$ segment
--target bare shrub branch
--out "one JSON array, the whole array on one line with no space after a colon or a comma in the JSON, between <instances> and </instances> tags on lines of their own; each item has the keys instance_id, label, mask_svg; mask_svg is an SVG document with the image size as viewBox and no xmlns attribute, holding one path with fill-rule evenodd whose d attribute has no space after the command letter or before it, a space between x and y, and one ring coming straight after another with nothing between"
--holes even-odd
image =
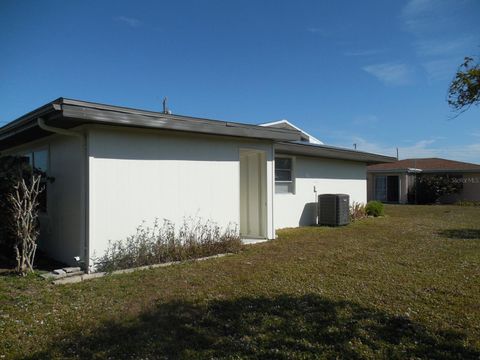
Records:
<instances>
[{"instance_id":1,"label":"bare shrub branch","mask_svg":"<svg viewBox=\"0 0 480 360\"><path fill-rule=\"evenodd\" d=\"M351 221L354 221L362 219L367 217L366 208L365 204L357 202L354 201L350 207L350 217Z\"/></svg>"},{"instance_id":2,"label":"bare shrub branch","mask_svg":"<svg viewBox=\"0 0 480 360\"><path fill-rule=\"evenodd\" d=\"M38 196L44 190L41 186L41 176L35 175L32 178L31 183L27 184L24 179L20 180L14 187L13 193L10 194L8 198L11 206L11 225L15 239L14 247L16 255L17 266L16 270L22 274L33 271L33 266L37 245L37 241L39 236L38 217Z\"/></svg>"}]
</instances>

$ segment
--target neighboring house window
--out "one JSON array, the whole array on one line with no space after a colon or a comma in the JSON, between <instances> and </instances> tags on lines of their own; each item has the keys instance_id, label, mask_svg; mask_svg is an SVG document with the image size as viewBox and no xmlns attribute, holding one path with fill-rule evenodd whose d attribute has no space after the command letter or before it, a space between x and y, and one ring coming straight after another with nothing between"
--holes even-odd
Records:
<instances>
[{"instance_id":1,"label":"neighboring house window","mask_svg":"<svg viewBox=\"0 0 480 360\"><path fill-rule=\"evenodd\" d=\"M376 175L375 178L375 200L386 202L399 202L399 176L393 175L395 176L388 176Z\"/></svg>"},{"instance_id":2,"label":"neighboring house window","mask_svg":"<svg viewBox=\"0 0 480 360\"><path fill-rule=\"evenodd\" d=\"M386 187L386 181L387 177L385 176L375 176L375 200L380 201L386 201L387 196Z\"/></svg>"},{"instance_id":3,"label":"neighboring house window","mask_svg":"<svg viewBox=\"0 0 480 360\"><path fill-rule=\"evenodd\" d=\"M275 193L294 193L293 168L293 159L289 157L275 157Z\"/></svg>"},{"instance_id":4,"label":"neighboring house window","mask_svg":"<svg viewBox=\"0 0 480 360\"><path fill-rule=\"evenodd\" d=\"M48 149L44 149L36 151L32 153L28 153L21 155L28 159L29 164L35 169L46 176L42 176L41 185L44 189L40 195L38 200L39 202L39 208L41 212L47 212L47 181L46 177L48 170Z\"/></svg>"}]
</instances>

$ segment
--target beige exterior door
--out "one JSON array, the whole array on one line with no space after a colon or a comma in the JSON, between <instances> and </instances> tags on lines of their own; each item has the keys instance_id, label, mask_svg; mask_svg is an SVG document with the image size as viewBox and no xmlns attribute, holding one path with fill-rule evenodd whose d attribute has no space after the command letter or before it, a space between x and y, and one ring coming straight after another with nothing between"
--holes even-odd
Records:
<instances>
[{"instance_id":1,"label":"beige exterior door","mask_svg":"<svg viewBox=\"0 0 480 360\"><path fill-rule=\"evenodd\" d=\"M240 235L245 238L247 237L256 238L266 238L266 156L264 151L245 149L240 150Z\"/></svg>"}]
</instances>

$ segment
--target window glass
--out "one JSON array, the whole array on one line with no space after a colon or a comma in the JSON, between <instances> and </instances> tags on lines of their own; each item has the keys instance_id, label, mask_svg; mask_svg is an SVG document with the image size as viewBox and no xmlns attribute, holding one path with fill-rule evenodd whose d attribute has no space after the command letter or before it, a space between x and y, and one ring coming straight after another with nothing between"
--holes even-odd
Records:
<instances>
[{"instance_id":1,"label":"window glass","mask_svg":"<svg viewBox=\"0 0 480 360\"><path fill-rule=\"evenodd\" d=\"M37 151L33 153L33 165L36 169L41 171L43 172L47 172L48 168L48 154L47 150L40 150L42 151Z\"/></svg>"},{"instance_id":2,"label":"window glass","mask_svg":"<svg viewBox=\"0 0 480 360\"><path fill-rule=\"evenodd\" d=\"M376 176L375 179L375 200L382 201L386 201L387 189L387 177L385 176Z\"/></svg>"},{"instance_id":3,"label":"window glass","mask_svg":"<svg viewBox=\"0 0 480 360\"><path fill-rule=\"evenodd\" d=\"M34 152L31 157L33 160L33 167L38 170L46 174L48 170L48 150L40 150ZM38 199L39 201L39 207L41 212L47 212L47 197L48 183L46 177L42 175L41 186L44 188Z\"/></svg>"},{"instance_id":4,"label":"window glass","mask_svg":"<svg viewBox=\"0 0 480 360\"><path fill-rule=\"evenodd\" d=\"M275 189L276 193L293 193L293 179L292 162L293 164L292 158L288 158L276 157L275 160Z\"/></svg>"},{"instance_id":5,"label":"window glass","mask_svg":"<svg viewBox=\"0 0 480 360\"><path fill-rule=\"evenodd\" d=\"M291 171L289 170L276 170L275 175L275 181L291 181Z\"/></svg>"},{"instance_id":6,"label":"window glass","mask_svg":"<svg viewBox=\"0 0 480 360\"><path fill-rule=\"evenodd\" d=\"M292 181L292 159L290 158L275 158L275 181Z\"/></svg>"},{"instance_id":7,"label":"window glass","mask_svg":"<svg viewBox=\"0 0 480 360\"><path fill-rule=\"evenodd\" d=\"M278 170L286 170L291 171L292 165L292 159L290 158L275 158L275 168Z\"/></svg>"},{"instance_id":8,"label":"window glass","mask_svg":"<svg viewBox=\"0 0 480 360\"><path fill-rule=\"evenodd\" d=\"M33 166L33 154L31 153L27 153L29 154L24 154L21 156L23 161L24 161L30 165L31 166Z\"/></svg>"},{"instance_id":9,"label":"window glass","mask_svg":"<svg viewBox=\"0 0 480 360\"><path fill-rule=\"evenodd\" d=\"M293 182L279 182L275 184L275 192L278 193L293 193Z\"/></svg>"}]
</instances>

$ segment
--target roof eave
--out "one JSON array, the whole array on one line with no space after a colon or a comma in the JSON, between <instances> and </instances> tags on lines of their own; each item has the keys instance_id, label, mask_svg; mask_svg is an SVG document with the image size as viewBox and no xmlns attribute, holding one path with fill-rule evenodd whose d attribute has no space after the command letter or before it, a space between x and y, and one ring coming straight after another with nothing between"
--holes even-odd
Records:
<instances>
[{"instance_id":1,"label":"roof eave","mask_svg":"<svg viewBox=\"0 0 480 360\"><path fill-rule=\"evenodd\" d=\"M44 131L34 129L37 127L37 119L41 117L47 120L54 120L55 126L65 128L70 128L85 124L103 124L108 125L170 130L224 136L242 137L276 141L296 141L301 139L301 133L296 131L267 128L254 125L174 115L94 103L62 98L59 98L28 113L0 128L0 149L4 150L12 147L12 142L16 141L15 146L22 143L21 133L27 130L29 131L28 140L31 134L41 137L49 134Z\"/></svg>"},{"instance_id":2,"label":"roof eave","mask_svg":"<svg viewBox=\"0 0 480 360\"><path fill-rule=\"evenodd\" d=\"M21 126L26 123L31 121L33 119L44 116L50 113L61 110L60 102L63 99L59 98L40 107L12 121L0 128L0 135L4 133L8 132L17 127Z\"/></svg>"},{"instance_id":3,"label":"roof eave","mask_svg":"<svg viewBox=\"0 0 480 360\"><path fill-rule=\"evenodd\" d=\"M480 173L480 169L438 169L426 170L424 169L423 168L422 173L454 173L458 174L459 173Z\"/></svg>"},{"instance_id":4,"label":"roof eave","mask_svg":"<svg viewBox=\"0 0 480 360\"><path fill-rule=\"evenodd\" d=\"M389 162L393 162L397 160L396 158L383 155L347 149L323 145L301 144L280 142L275 145L276 152L281 153L315 157L329 158L362 162L368 164L373 164Z\"/></svg>"},{"instance_id":5,"label":"roof eave","mask_svg":"<svg viewBox=\"0 0 480 360\"><path fill-rule=\"evenodd\" d=\"M81 120L86 123L93 123L109 125L124 126L157 129L171 130L207 134L265 139L277 141L294 141L299 140L301 136L299 132L281 130L277 129L273 130L253 125L204 119L198 119L167 114L143 112L141 111L119 111L107 109L83 106L78 104L72 105L68 102L62 105L62 113L65 118Z\"/></svg>"}]
</instances>

